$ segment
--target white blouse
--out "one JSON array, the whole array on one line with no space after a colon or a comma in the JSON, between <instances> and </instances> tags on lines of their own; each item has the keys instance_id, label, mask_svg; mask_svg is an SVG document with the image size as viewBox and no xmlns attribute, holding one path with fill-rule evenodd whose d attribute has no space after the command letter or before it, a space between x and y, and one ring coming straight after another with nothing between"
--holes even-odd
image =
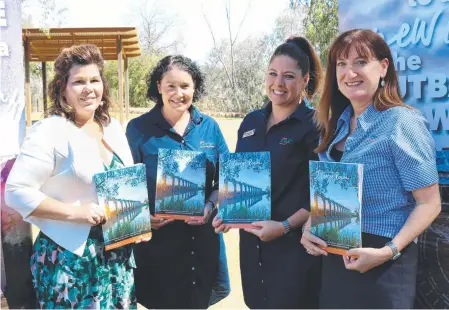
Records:
<instances>
[{"instance_id":1,"label":"white blouse","mask_svg":"<svg viewBox=\"0 0 449 310\"><path fill-rule=\"evenodd\" d=\"M71 121L59 116L52 116L35 124L29 131L21 147L20 153L11 171L6 184L5 197L6 204L20 213L25 220L35 225L44 233L58 244L77 255L82 256L90 230L91 225L66 221L54 220L30 216L33 211L47 197L76 206L91 202L98 203L93 177L95 173L105 171L96 140L85 133ZM112 119L110 124L104 128L104 139L126 166L132 165L133 161L126 137L121 126L117 120Z\"/></svg>"}]
</instances>

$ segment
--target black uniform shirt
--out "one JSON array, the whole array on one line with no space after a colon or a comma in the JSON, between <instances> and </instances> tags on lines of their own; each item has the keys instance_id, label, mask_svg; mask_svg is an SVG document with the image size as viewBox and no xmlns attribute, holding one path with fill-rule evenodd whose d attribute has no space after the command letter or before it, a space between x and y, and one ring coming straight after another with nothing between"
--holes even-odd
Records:
<instances>
[{"instance_id":1,"label":"black uniform shirt","mask_svg":"<svg viewBox=\"0 0 449 310\"><path fill-rule=\"evenodd\" d=\"M269 151L271 155L272 220L283 221L302 208L310 211L309 184L309 160L318 160L317 156L313 151L318 145L319 133L313 121L314 111L306 106L304 101L288 118L266 130L268 118L272 111L271 102L263 109L255 111L246 116L242 123L238 132L237 152ZM262 242L258 237L240 230L240 257L242 280L245 302L250 308L301 308L308 305L304 297L308 288L305 278L315 260L306 254L300 242L300 229L269 242Z\"/></svg>"}]
</instances>

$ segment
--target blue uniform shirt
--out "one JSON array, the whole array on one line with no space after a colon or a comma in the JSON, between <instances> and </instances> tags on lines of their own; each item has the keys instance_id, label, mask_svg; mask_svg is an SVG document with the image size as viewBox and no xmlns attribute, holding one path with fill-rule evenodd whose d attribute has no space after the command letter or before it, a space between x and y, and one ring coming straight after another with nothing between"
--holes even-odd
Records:
<instances>
[{"instance_id":1,"label":"blue uniform shirt","mask_svg":"<svg viewBox=\"0 0 449 310\"><path fill-rule=\"evenodd\" d=\"M372 104L358 117L355 130L348 137L350 126L350 119L354 113L350 104L339 117L334 139L326 151L319 154L320 160L327 161L336 161L330 154L334 146L348 135L341 162L364 164L362 200L362 231L367 233L394 238L405 223L416 204L411 191L439 182L436 166L434 141L429 131L427 122L419 111L402 107L395 107L382 111L377 111Z\"/></svg>"},{"instance_id":2,"label":"blue uniform shirt","mask_svg":"<svg viewBox=\"0 0 449 310\"><path fill-rule=\"evenodd\" d=\"M179 220L153 231L152 241L135 245L135 258L138 268L135 273L135 283L138 302L149 308L207 308L212 289L217 279L219 256L219 239L211 224L211 220L203 225L189 225ZM207 160L206 167L206 200L213 190L218 188L218 173L217 166L219 154L228 152L227 146L217 123L211 118L201 113L194 107L190 108L191 119L183 136L179 135L165 119L161 112L159 104L146 114L130 121L126 133L135 163L144 163L146 167L148 192L151 213L154 212L158 148L199 151L206 153Z\"/></svg>"},{"instance_id":3,"label":"blue uniform shirt","mask_svg":"<svg viewBox=\"0 0 449 310\"><path fill-rule=\"evenodd\" d=\"M207 160L206 175L206 200L214 189L218 189L218 169L216 172L216 167L220 153L225 153L229 152L227 145L217 123L212 118L201 113L194 106L190 107L191 119L185 131L184 136L180 136L165 119L162 114L160 106L156 106L149 112L137 118L130 121L126 133L135 163L144 163L146 166L147 182L150 207L152 213L154 212L155 192L157 168L157 156L159 148L186 150L198 151L206 153Z\"/></svg>"}]
</instances>

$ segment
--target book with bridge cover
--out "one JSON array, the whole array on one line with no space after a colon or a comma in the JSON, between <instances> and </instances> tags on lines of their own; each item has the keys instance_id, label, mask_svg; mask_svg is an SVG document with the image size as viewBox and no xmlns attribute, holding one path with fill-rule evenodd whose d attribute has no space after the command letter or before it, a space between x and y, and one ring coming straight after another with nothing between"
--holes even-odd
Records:
<instances>
[{"instance_id":1,"label":"book with bridge cover","mask_svg":"<svg viewBox=\"0 0 449 310\"><path fill-rule=\"evenodd\" d=\"M109 250L132 243L141 238L152 238L147 186L145 164L137 164L132 166L128 167L111 170L95 174L93 178L95 182L99 205L105 207L106 215L106 222L102 225L105 246L105 250Z\"/></svg>"},{"instance_id":2,"label":"book with bridge cover","mask_svg":"<svg viewBox=\"0 0 449 310\"><path fill-rule=\"evenodd\" d=\"M362 247L361 232L361 219L362 196L363 172L363 165L360 164L316 161L309 161L310 185L310 197L311 209L310 213L311 221L311 232L326 242L328 246L325 250L330 253L344 255L349 249Z\"/></svg>"},{"instance_id":3,"label":"book with bridge cover","mask_svg":"<svg viewBox=\"0 0 449 310\"><path fill-rule=\"evenodd\" d=\"M206 154L202 152L183 150L176 150L160 148L158 152L157 180L156 184L155 207L155 216L160 217L179 220L185 220L192 219L201 220L204 214L205 198L206 166Z\"/></svg>"},{"instance_id":4,"label":"book with bridge cover","mask_svg":"<svg viewBox=\"0 0 449 310\"><path fill-rule=\"evenodd\" d=\"M223 223L233 228L255 228L250 224L257 221L263 221L270 220L271 216L271 161L269 152L240 152L240 153L220 154L219 177L219 191L218 212L219 218L223 219Z\"/></svg>"}]
</instances>

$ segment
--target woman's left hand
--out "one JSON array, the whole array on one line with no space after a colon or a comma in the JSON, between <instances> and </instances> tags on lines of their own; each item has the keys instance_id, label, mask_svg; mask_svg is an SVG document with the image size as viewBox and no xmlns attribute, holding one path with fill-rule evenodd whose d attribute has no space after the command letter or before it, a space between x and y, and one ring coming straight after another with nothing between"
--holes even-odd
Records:
<instances>
[{"instance_id":1,"label":"woman's left hand","mask_svg":"<svg viewBox=\"0 0 449 310\"><path fill-rule=\"evenodd\" d=\"M364 273L382 264L391 259L392 255L392 250L386 246L382 248L360 248L352 249L347 252L347 256L343 256L345 267L349 270L355 270Z\"/></svg>"},{"instance_id":2,"label":"woman's left hand","mask_svg":"<svg viewBox=\"0 0 449 310\"><path fill-rule=\"evenodd\" d=\"M267 242L278 238L282 236L283 235L285 230L281 222L271 220L269 221L264 221L254 222L250 224L256 227L254 228L246 228L244 229L245 231L253 234L260 238L260 240Z\"/></svg>"},{"instance_id":3,"label":"woman's left hand","mask_svg":"<svg viewBox=\"0 0 449 310\"><path fill-rule=\"evenodd\" d=\"M208 221L213 209L212 206L213 205L209 202L208 202L205 204L203 216L201 219L188 219L184 222L190 225L202 225L208 222Z\"/></svg>"},{"instance_id":4,"label":"woman's left hand","mask_svg":"<svg viewBox=\"0 0 449 310\"><path fill-rule=\"evenodd\" d=\"M151 237L147 238L142 238L138 239L133 243L138 244L142 242L147 242L151 240Z\"/></svg>"}]
</instances>

